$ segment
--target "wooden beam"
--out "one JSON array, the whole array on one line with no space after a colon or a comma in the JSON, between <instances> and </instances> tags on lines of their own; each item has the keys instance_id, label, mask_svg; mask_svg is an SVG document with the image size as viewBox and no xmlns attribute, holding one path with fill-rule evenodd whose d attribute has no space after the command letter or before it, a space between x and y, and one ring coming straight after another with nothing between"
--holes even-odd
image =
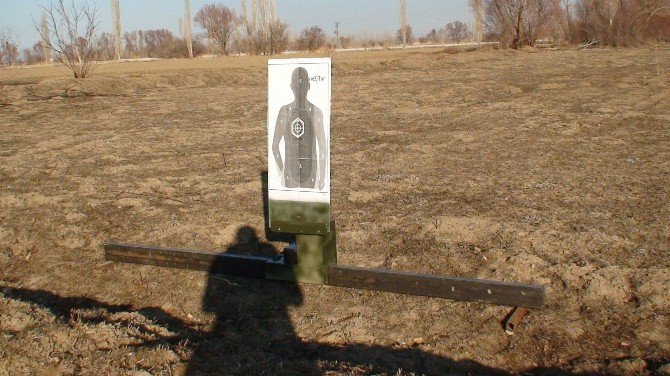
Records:
<instances>
[{"instance_id":1,"label":"wooden beam","mask_svg":"<svg viewBox=\"0 0 670 376\"><path fill-rule=\"evenodd\" d=\"M213 273L233 275L254 278L265 278L265 267L270 258L222 253L212 253L182 249L157 247L132 244L108 242L104 244L105 259L111 261L168 267L186 269L206 271Z\"/></svg>"},{"instance_id":2,"label":"wooden beam","mask_svg":"<svg viewBox=\"0 0 670 376\"><path fill-rule=\"evenodd\" d=\"M436 275L431 275L380 269L371 269L338 265L329 265L327 271L328 285L342 287L373 290L412 295L435 297L456 300L484 302L501 305L531 308L540 308L544 306L545 292L544 286ZM215 274L224 274L255 278L266 278L266 270L272 258L218 253L212 253L190 250L108 242L104 246L106 260L113 261L206 271Z\"/></svg>"},{"instance_id":3,"label":"wooden beam","mask_svg":"<svg viewBox=\"0 0 670 376\"><path fill-rule=\"evenodd\" d=\"M328 284L334 286L383 291L404 294L444 298L455 300L484 302L508 306L516 306L530 308L542 308L544 304L545 292L544 286L467 278L413 273L380 269L372 269L335 265L331 265L328 269Z\"/></svg>"}]
</instances>

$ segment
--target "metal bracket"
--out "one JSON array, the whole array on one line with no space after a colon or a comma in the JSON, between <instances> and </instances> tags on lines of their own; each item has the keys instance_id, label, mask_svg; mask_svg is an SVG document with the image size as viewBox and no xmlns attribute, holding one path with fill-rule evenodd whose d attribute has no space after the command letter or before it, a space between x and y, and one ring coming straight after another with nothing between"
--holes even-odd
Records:
<instances>
[{"instance_id":1,"label":"metal bracket","mask_svg":"<svg viewBox=\"0 0 670 376\"><path fill-rule=\"evenodd\" d=\"M283 252L282 257L267 263L265 277L269 279L318 284L328 284L328 266L337 264L335 221L331 220L328 232L324 235L314 235L296 234L296 242L291 244Z\"/></svg>"}]
</instances>

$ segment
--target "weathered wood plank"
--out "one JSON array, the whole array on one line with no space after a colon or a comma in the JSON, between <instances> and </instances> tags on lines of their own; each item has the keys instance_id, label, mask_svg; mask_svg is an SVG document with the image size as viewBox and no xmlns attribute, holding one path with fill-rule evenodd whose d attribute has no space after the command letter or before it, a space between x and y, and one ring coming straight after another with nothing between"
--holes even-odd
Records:
<instances>
[{"instance_id":1,"label":"weathered wood plank","mask_svg":"<svg viewBox=\"0 0 670 376\"><path fill-rule=\"evenodd\" d=\"M334 265L330 265L328 269L328 285L382 291L405 294L444 298L455 300L484 302L508 306L516 306L530 308L542 308L544 304L545 292L544 286L496 281L413 273L379 269L373 269Z\"/></svg>"},{"instance_id":2,"label":"weathered wood plank","mask_svg":"<svg viewBox=\"0 0 670 376\"><path fill-rule=\"evenodd\" d=\"M206 271L213 273L225 274L255 278L265 278L265 265L271 258L221 253L212 253L182 249L157 247L132 244L106 242L104 246L106 260L114 261L186 269Z\"/></svg>"},{"instance_id":3,"label":"weathered wood plank","mask_svg":"<svg viewBox=\"0 0 670 376\"><path fill-rule=\"evenodd\" d=\"M531 308L540 308L544 306L545 292L544 286L467 278L436 275L431 275L380 269L372 269L335 265L330 265L327 270L328 284L334 286L383 291L403 294L435 297L456 300L484 302L501 305ZM181 249L108 242L104 246L106 260L131 263L197 270L254 278L266 278L266 269L271 258L221 253L212 253Z\"/></svg>"}]
</instances>

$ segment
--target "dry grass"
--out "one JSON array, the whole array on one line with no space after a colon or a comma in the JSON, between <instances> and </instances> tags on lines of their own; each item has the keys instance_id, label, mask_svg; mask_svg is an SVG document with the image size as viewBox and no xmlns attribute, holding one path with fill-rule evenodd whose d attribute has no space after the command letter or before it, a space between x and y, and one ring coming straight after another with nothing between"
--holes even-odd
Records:
<instances>
[{"instance_id":1,"label":"dry grass","mask_svg":"<svg viewBox=\"0 0 670 376\"><path fill-rule=\"evenodd\" d=\"M670 47L656 48L537 51L486 51L458 54L429 51L379 51L333 54L332 187L341 264L541 283L548 287L548 308L530 313L515 336L507 336L498 323L507 311L502 307L307 285L295 286L234 278L224 281L195 272L104 263L100 244L107 239L218 251L226 249L240 226L263 227L259 173L266 167L266 60L258 57L103 64L89 80L66 79L64 70L52 67L0 70L0 292L5 287L0 307L0 373L20 374L45 369L53 373L189 372L202 367L237 373L302 373L395 374L399 367L405 372L490 374L494 372L598 372L629 375L650 372L670 359L670 277L669 247L670 96L667 72Z\"/></svg>"}]
</instances>

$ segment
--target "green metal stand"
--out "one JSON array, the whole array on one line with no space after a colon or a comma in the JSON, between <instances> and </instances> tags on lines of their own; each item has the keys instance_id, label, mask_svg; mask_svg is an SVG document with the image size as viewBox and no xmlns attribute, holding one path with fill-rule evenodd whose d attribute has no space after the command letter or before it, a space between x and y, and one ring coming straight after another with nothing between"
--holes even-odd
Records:
<instances>
[{"instance_id":1,"label":"green metal stand","mask_svg":"<svg viewBox=\"0 0 670 376\"><path fill-rule=\"evenodd\" d=\"M330 221L329 231L324 235L312 235L296 234L296 243L291 245L285 249L281 257L268 263L266 270L266 279L292 281L317 284L328 284L328 266L337 264L336 245L336 233L334 220Z\"/></svg>"}]
</instances>

